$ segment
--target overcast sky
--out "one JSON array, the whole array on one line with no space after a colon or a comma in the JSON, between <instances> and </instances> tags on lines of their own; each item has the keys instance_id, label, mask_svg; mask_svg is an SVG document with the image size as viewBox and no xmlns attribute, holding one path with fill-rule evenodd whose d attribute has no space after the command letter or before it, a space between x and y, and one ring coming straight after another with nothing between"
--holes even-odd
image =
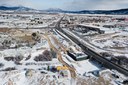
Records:
<instances>
[{"instance_id":1,"label":"overcast sky","mask_svg":"<svg viewBox=\"0 0 128 85\"><path fill-rule=\"evenodd\" d=\"M128 8L128 0L0 0L0 5L4 5L15 6L19 6L19 5L33 8L38 9L42 9L40 10L44 9L55 8L59 8L65 10L108 10L117 9Z\"/></svg>"}]
</instances>

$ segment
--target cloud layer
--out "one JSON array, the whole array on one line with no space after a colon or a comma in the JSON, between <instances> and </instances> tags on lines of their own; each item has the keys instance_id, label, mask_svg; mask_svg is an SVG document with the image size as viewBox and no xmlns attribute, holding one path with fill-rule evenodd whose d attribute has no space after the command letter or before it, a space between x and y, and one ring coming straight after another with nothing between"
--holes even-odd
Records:
<instances>
[{"instance_id":1,"label":"cloud layer","mask_svg":"<svg viewBox=\"0 0 128 85\"><path fill-rule=\"evenodd\" d=\"M29 7L38 9L42 9L55 8L59 8L67 10L87 10L85 9L89 10L87 9L92 10L106 10L115 9L128 8L128 0L0 0L0 5L4 5L2 4L6 5L4 4L11 6L18 6L20 5Z\"/></svg>"},{"instance_id":2,"label":"cloud layer","mask_svg":"<svg viewBox=\"0 0 128 85\"><path fill-rule=\"evenodd\" d=\"M84 11L84 9L95 10L108 10L115 9L128 8L128 0L74 0L74 1L68 4L68 8L72 10L79 10L83 9Z\"/></svg>"}]
</instances>

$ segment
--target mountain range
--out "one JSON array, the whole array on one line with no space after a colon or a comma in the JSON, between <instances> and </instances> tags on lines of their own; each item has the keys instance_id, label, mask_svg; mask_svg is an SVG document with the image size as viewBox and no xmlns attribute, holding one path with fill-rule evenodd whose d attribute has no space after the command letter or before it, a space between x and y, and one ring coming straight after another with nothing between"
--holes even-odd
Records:
<instances>
[{"instance_id":1,"label":"mountain range","mask_svg":"<svg viewBox=\"0 0 128 85\"><path fill-rule=\"evenodd\" d=\"M7 6L0 6L0 10L6 11L10 10L8 11L25 11L36 10L34 9L22 6L15 6L13 7L9 6L11 7Z\"/></svg>"},{"instance_id":2,"label":"mountain range","mask_svg":"<svg viewBox=\"0 0 128 85\"><path fill-rule=\"evenodd\" d=\"M58 9L51 8L50 9L44 10L38 10L38 11L42 12L55 13L70 13L83 14L113 14L120 15L118 14L124 15L128 14L128 9L124 9L112 10L88 10L74 11L70 11L64 10L57 8ZM36 9L34 9L22 6L11 7L7 6L0 6L0 10L6 11L10 10L8 11L34 11L32 12L37 11Z\"/></svg>"}]
</instances>

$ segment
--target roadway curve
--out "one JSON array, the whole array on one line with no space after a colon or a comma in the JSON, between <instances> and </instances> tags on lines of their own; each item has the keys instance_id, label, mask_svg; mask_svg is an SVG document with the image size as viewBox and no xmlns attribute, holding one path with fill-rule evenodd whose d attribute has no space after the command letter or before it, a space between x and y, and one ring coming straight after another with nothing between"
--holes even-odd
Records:
<instances>
[{"instance_id":1,"label":"roadway curve","mask_svg":"<svg viewBox=\"0 0 128 85\"><path fill-rule=\"evenodd\" d=\"M63 18L63 17L57 22L56 27L55 31L56 30L57 30L62 33L68 37L79 46L81 47L86 54L92 57L99 62L100 62L105 66L110 69L114 69L118 71L127 76L128 76L128 70L122 67L117 64L114 64L116 63L109 61L111 60L108 60L100 55L101 54L96 53L95 51L90 48L85 44L79 40L75 37L70 35L70 34L65 32L64 30L60 28L60 23Z\"/></svg>"},{"instance_id":2,"label":"roadway curve","mask_svg":"<svg viewBox=\"0 0 128 85\"><path fill-rule=\"evenodd\" d=\"M76 77L76 75L75 68L72 67L66 63L63 59L61 55L61 51L54 46L49 38L47 34L45 35L48 42L51 48L52 49L57 53L57 57L59 61L69 69L70 73L72 78L75 79ZM61 49L63 50L62 46ZM58 41L57 43L59 43Z\"/></svg>"}]
</instances>

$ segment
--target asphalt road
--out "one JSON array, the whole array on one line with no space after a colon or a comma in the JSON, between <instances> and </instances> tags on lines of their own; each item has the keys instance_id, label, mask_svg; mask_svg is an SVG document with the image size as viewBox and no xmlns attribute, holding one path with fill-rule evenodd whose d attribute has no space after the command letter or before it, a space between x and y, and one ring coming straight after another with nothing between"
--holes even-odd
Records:
<instances>
[{"instance_id":1,"label":"asphalt road","mask_svg":"<svg viewBox=\"0 0 128 85\"><path fill-rule=\"evenodd\" d=\"M81 47L86 54L92 57L99 62L100 62L106 67L110 69L114 69L118 71L127 76L128 76L128 70L122 67L117 64L114 63L109 60L108 60L100 55L101 54L96 53L95 51L91 49L86 45L73 36L71 36L71 35L67 33L63 30L60 28L60 23L64 16L57 22L56 26L56 30L57 30L62 33L66 35L68 37L74 42Z\"/></svg>"}]
</instances>

